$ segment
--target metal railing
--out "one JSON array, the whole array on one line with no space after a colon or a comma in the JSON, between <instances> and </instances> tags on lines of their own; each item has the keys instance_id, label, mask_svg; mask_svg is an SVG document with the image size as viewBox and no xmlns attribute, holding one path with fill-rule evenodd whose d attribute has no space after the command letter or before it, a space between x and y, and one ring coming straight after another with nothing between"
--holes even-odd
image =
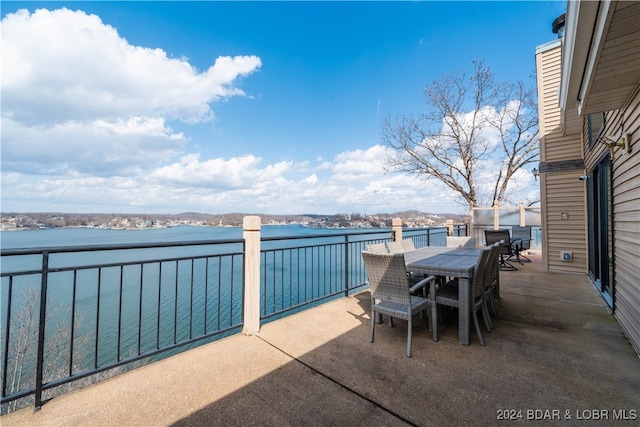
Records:
<instances>
[{"instance_id":1,"label":"metal railing","mask_svg":"<svg viewBox=\"0 0 640 427\"><path fill-rule=\"evenodd\" d=\"M311 236L262 238L263 248L261 252L261 311L260 318L264 320L278 317L282 315L332 298L357 292L367 286L366 274L360 253L370 244L393 241L393 235L388 231L372 233L372 231ZM446 245L446 228L425 229L405 230L405 238L412 238L416 247L435 245Z\"/></svg>"},{"instance_id":2,"label":"metal railing","mask_svg":"<svg viewBox=\"0 0 640 427\"><path fill-rule=\"evenodd\" d=\"M2 402L4 412L6 404L32 395L36 408L42 405L43 392L142 360L168 354L191 344L240 330L242 326L243 254L243 240L229 240L131 245L88 246L18 250L2 250Z\"/></svg>"},{"instance_id":3,"label":"metal railing","mask_svg":"<svg viewBox=\"0 0 640 427\"><path fill-rule=\"evenodd\" d=\"M1 294L2 410L4 414L20 402L22 406L31 402L39 409L43 400L76 385L100 380L99 374L110 375L127 369L239 331L243 328L244 290L244 239L126 245L80 246L2 250ZM392 241L392 233L387 230L261 239L260 262L260 320L271 320L339 296L359 291L367 286L366 274L360 253L369 244ZM405 229L403 237L413 239L416 247L445 244L447 228Z\"/></svg>"}]
</instances>

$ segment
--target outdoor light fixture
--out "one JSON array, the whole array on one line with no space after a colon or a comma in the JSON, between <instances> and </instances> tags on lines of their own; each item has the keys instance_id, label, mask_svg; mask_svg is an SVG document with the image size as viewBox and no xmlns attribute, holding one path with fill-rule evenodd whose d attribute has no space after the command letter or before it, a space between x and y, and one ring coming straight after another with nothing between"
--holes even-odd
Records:
<instances>
[{"instance_id":1,"label":"outdoor light fixture","mask_svg":"<svg viewBox=\"0 0 640 427\"><path fill-rule=\"evenodd\" d=\"M605 145L609 146L611 161L613 162L615 159L615 147L620 147L629 154L631 152L630 137L628 133L622 133L618 139L614 139L607 136L605 136L602 138Z\"/></svg>"},{"instance_id":2,"label":"outdoor light fixture","mask_svg":"<svg viewBox=\"0 0 640 427\"><path fill-rule=\"evenodd\" d=\"M539 175L539 170L536 168L535 167L532 171L532 173L534 177L534 178L536 182Z\"/></svg>"}]
</instances>

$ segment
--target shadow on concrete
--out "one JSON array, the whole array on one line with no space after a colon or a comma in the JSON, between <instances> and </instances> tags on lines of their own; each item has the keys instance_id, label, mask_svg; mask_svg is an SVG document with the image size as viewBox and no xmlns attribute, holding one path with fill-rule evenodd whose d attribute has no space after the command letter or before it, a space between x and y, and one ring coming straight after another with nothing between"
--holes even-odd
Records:
<instances>
[{"instance_id":1,"label":"shadow on concrete","mask_svg":"<svg viewBox=\"0 0 640 427\"><path fill-rule=\"evenodd\" d=\"M493 425L502 419L526 420L565 425L583 425L586 420L607 418L635 425L640 407L640 363L637 355L623 336L617 323L600 300L591 284L583 276L542 273L536 261L516 271L502 273L502 300L492 333L482 331L487 345L480 347L472 333L470 346L458 345L457 323L448 322L439 325L440 342L432 342L426 318L414 322L413 358L405 357L407 322L397 321L392 329L385 324L376 326L376 342L369 343L369 293L365 292L343 300L351 300L348 305L337 303L318 307L265 326L258 337L292 359L280 368L178 421L175 426L210 425L432 425ZM345 332L333 337L325 337L326 332L350 321L354 323Z\"/></svg>"}]
</instances>

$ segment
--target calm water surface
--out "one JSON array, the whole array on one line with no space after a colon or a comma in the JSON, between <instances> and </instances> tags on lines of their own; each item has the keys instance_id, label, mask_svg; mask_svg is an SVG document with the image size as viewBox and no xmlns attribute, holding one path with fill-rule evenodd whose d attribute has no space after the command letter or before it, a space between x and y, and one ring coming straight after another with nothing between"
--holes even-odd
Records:
<instances>
[{"instance_id":1,"label":"calm water surface","mask_svg":"<svg viewBox=\"0 0 640 427\"><path fill-rule=\"evenodd\" d=\"M154 243L185 241L238 239L242 238L243 231L241 227L210 227L181 226L172 228L156 229L129 229L125 230L74 228L63 228L40 230L16 231L6 231L0 232L0 244L2 248L35 248L42 247L88 245ZM294 225L287 226L263 226L261 230L262 237L298 236L328 234L358 231L353 229L333 230L311 228Z\"/></svg>"}]
</instances>

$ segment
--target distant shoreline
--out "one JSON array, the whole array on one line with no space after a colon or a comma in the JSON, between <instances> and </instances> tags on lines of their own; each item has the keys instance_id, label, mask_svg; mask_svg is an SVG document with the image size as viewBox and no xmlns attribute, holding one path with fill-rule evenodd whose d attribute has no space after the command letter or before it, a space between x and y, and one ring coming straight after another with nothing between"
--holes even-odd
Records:
<instances>
[{"instance_id":1,"label":"distant shoreline","mask_svg":"<svg viewBox=\"0 0 640 427\"><path fill-rule=\"evenodd\" d=\"M342 213L331 215L278 215L231 213L222 215L195 213L169 214L86 214L64 213L18 213L8 212L0 213L0 231L17 231L40 230L55 228L76 228L118 230L142 230L170 228L184 226L228 228L242 227L245 216L260 216L262 226L298 226L323 229L381 229L390 228L393 218L401 218L405 227L412 228L422 228L432 226L444 226L447 218L458 224L468 222L468 216L449 214L430 214L417 211L408 211L389 214L350 214Z\"/></svg>"}]
</instances>

